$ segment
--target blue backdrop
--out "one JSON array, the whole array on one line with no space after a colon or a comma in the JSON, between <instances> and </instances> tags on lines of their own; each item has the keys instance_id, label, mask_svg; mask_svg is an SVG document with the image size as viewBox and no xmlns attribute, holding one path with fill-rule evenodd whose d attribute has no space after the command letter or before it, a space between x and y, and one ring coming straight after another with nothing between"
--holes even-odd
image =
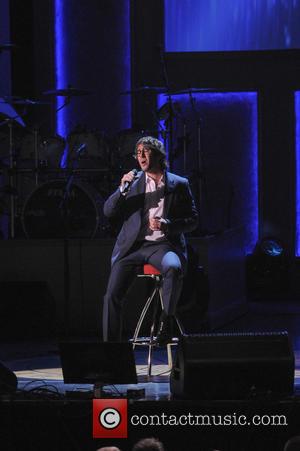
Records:
<instances>
[{"instance_id":1,"label":"blue backdrop","mask_svg":"<svg viewBox=\"0 0 300 451\"><path fill-rule=\"evenodd\" d=\"M257 92L216 92L212 93L193 93L194 103L193 109L188 95L172 95L173 107L177 112L173 124L174 128L173 151L169 153L169 159L173 160L172 168L174 172L189 177L196 199L198 196L199 180L201 180L199 204L200 220L202 229L208 232L208 234L223 231L229 228L243 227L245 234L245 251L251 254L258 238L258 137ZM183 138L183 125L185 121L187 132L187 141L186 164L184 166ZM199 152L198 139L198 126L199 120L201 137L200 150L200 178L196 175ZM167 101L166 96L160 95L157 102L160 107Z\"/></svg>"},{"instance_id":2,"label":"blue backdrop","mask_svg":"<svg viewBox=\"0 0 300 451\"><path fill-rule=\"evenodd\" d=\"M165 0L165 42L166 50L170 52L209 51L222 51L300 48L300 0L294 0L173 0Z\"/></svg>"},{"instance_id":3,"label":"blue backdrop","mask_svg":"<svg viewBox=\"0 0 300 451\"><path fill-rule=\"evenodd\" d=\"M296 144L295 142L296 149L296 153L295 157L296 163L296 222L295 245L295 253L298 258L300 255L300 176L299 178L300 172L300 91L295 91L295 117L296 121L295 128L295 132Z\"/></svg>"},{"instance_id":4,"label":"blue backdrop","mask_svg":"<svg viewBox=\"0 0 300 451\"><path fill-rule=\"evenodd\" d=\"M55 58L56 88L64 88L70 84L76 88L89 90L91 95L72 98L71 103L61 110L57 115L57 133L65 137L79 124L88 126L89 128L113 133L123 128L131 127L131 111L130 96L120 96L120 92L130 89L131 70L130 65L130 30L129 1L107 0L100 1L94 0L87 2L80 0L70 0L66 2L62 0L55 0ZM60 97L56 106L61 106L65 99Z\"/></svg>"}]
</instances>

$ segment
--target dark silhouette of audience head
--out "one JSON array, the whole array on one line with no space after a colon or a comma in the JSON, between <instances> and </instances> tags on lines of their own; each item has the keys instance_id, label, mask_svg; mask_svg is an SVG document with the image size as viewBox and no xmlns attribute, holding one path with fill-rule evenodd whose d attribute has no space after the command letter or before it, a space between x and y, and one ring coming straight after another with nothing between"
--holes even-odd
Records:
<instances>
[{"instance_id":1,"label":"dark silhouette of audience head","mask_svg":"<svg viewBox=\"0 0 300 451\"><path fill-rule=\"evenodd\" d=\"M156 438L151 437L149 438L145 438L138 441L134 446L132 450L133 451L165 451L165 449L163 443L161 442Z\"/></svg>"},{"instance_id":2,"label":"dark silhouette of audience head","mask_svg":"<svg viewBox=\"0 0 300 451\"><path fill-rule=\"evenodd\" d=\"M285 451L299 451L300 449L300 435L292 437L285 443L284 450Z\"/></svg>"},{"instance_id":3,"label":"dark silhouette of audience head","mask_svg":"<svg viewBox=\"0 0 300 451\"><path fill-rule=\"evenodd\" d=\"M107 446L99 448L95 451L121 451L118 447L112 446Z\"/></svg>"}]
</instances>

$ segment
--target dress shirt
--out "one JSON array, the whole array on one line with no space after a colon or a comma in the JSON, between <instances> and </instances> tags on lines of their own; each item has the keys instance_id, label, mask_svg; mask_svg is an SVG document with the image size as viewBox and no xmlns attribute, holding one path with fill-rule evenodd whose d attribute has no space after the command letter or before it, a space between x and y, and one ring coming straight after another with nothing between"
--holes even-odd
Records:
<instances>
[{"instance_id":1,"label":"dress shirt","mask_svg":"<svg viewBox=\"0 0 300 451\"><path fill-rule=\"evenodd\" d=\"M161 241L165 239L165 233L161 230L156 230L154 231L149 228L149 220L156 217L161 218L163 215L164 205L165 185L164 174L161 178L157 184L153 178L146 174L145 181L145 198L143 211L142 216L141 228L137 239L140 241L142 240L151 241Z\"/></svg>"}]
</instances>

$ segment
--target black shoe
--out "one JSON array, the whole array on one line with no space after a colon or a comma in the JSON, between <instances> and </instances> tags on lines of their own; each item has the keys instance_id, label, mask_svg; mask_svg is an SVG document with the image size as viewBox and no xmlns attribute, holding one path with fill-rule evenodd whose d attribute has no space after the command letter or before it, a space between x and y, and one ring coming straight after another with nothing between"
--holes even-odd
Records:
<instances>
[{"instance_id":1,"label":"black shoe","mask_svg":"<svg viewBox=\"0 0 300 451\"><path fill-rule=\"evenodd\" d=\"M168 343L172 343L173 335L173 318L172 316L168 316L164 313L162 313L159 324L159 326L156 339L156 343L160 346L164 346L168 344Z\"/></svg>"}]
</instances>

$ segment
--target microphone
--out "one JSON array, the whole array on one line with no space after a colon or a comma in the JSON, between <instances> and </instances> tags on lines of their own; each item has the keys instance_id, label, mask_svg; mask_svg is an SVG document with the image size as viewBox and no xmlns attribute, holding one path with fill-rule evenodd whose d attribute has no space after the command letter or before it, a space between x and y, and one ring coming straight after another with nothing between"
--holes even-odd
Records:
<instances>
[{"instance_id":1,"label":"microphone","mask_svg":"<svg viewBox=\"0 0 300 451\"><path fill-rule=\"evenodd\" d=\"M121 190L120 188L122 194L127 193L130 187L134 180L133 178L133 180L130 182L126 181L122 187L121 186ZM137 169L134 169L130 172L133 172L134 176L135 179L136 174L138 173Z\"/></svg>"}]
</instances>

